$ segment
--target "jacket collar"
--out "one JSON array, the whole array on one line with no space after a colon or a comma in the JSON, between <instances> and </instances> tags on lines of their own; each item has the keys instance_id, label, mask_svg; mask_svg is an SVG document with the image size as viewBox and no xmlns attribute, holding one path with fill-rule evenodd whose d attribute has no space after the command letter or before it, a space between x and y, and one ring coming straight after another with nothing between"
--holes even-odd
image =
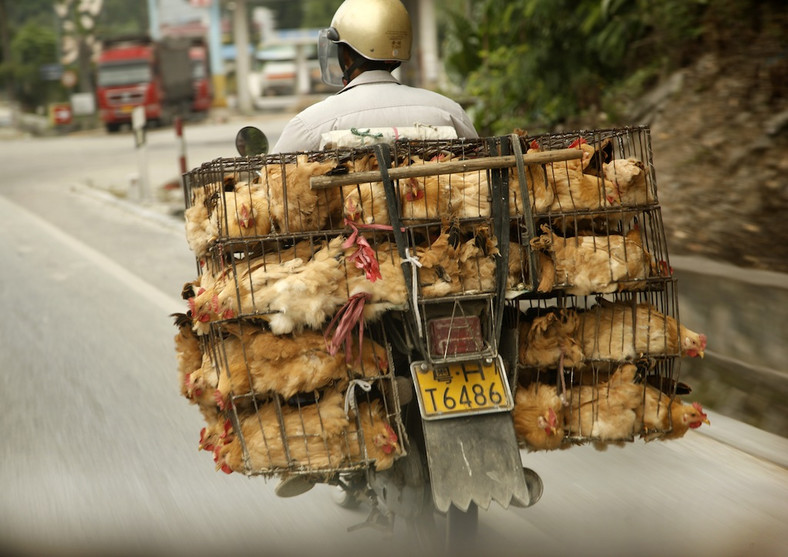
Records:
<instances>
[{"instance_id":1,"label":"jacket collar","mask_svg":"<svg viewBox=\"0 0 788 557\"><path fill-rule=\"evenodd\" d=\"M337 93L339 94L359 85L374 83L392 83L399 84L399 82L390 72L383 70L370 70L362 73L355 78L347 85Z\"/></svg>"}]
</instances>

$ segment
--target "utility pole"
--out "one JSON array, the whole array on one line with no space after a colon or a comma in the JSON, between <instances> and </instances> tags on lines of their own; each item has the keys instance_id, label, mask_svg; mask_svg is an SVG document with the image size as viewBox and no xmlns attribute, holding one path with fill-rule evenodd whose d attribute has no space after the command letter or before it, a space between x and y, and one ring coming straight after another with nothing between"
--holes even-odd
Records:
<instances>
[{"instance_id":1,"label":"utility pole","mask_svg":"<svg viewBox=\"0 0 788 557\"><path fill-rule=\"evenodd\" d=\"M210 5L209 22L209 38L210 60L211 73L213 81L214 97L214 107L226 107L226 78L224 70L222 54L221 17L220 0L213 0Z\"/></svg>"},{"instance_id":2,"label":"utility pole","mask_svg":"<svg viewBox=\"0 0 788 557\"><path fill-rule=\"evenodd\" d=\"M418 34L419 32L420 56L420 70L422 86L428 88L434 88L438 83L439 77L438 51L437 24L435 14L434 0L420 0L418 3L419 15L418 19L419 23Z\"/></svg>"},{"instance_id":3,"label":"utility pole","mask_svg":"<svg viewBox=\"0 0 788 557\"><path fill-rule=\"evenodd\" d=\"M248 22L247 17L246 0L235 0L234 4L233 19L234 41L236 53L236 82L238 109L242 114L250 114L253 110L249 86L250 63Z\"/></svg>"},{"instance_id":4,"label":"utility pole","mask_svg":"<svg viewBox=\"0 0 788 557\"><path fill-rule=\"evenodd\" d=\"M150 37L154 40L159 40L161 33L159 7L159 0L147 0L148 10L148 20Z\"/></svg>"}]
</instances>

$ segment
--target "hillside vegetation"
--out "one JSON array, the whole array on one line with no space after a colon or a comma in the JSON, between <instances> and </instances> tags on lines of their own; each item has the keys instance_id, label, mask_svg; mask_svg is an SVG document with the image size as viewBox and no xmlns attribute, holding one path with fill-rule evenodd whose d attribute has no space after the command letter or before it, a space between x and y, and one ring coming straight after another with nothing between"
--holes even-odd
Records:
<instances>
[{"instance_id":1,"label":"hillside vegetation","mask_svg":"<svg viewBox=\"0 0 788 557\"><path fill-rule=\"evenodd\" d=\"M787 13L781 2L742 0L556 0L548 3L540 0L476 1L470 11L455 13L447 40L448 68L470 96L479 100L472 109L478 129L485 134L504 134L517 127L536 132L646 124L651 127L654 162L668 240L672 254L695 254L745 267L788 272L788 159L785 155L788 144L788 72Z\"/></svg>"}]
</instances>

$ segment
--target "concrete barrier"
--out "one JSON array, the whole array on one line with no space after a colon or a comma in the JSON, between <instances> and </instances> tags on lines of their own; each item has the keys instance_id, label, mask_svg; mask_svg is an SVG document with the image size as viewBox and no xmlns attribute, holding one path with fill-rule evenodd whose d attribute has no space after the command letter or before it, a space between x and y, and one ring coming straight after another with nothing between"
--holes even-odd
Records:
<instances>
[{"instance_id":1,"label":"concrete barrier","mask_svg":"<svg viewBox=\"0 0 788 557\"><path fill-rule=\"evenodd\" d=\"M681 324L708 336L708 348L705 360L684 358L681 363L682 378L694 388L687 400L696 400L720 413L781 436L788 437L788 331L788 275L770 272L745 269L696 257L675 256L670 258L678 281Z\"/></svg>"}]
</instances>

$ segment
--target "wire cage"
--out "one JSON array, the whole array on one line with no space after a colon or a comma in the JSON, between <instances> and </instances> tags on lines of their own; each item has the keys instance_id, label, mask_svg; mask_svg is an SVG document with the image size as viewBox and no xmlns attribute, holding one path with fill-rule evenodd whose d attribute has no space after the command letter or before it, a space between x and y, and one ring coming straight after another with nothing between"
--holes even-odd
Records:
<instances>
[{"instance_id":1,"label":"wire cage","mask_svg":"<svg viewBox=\"0 0 788 557\"><path fill-rule=\"evenodd\" d=\"M679 395L686 394L688 387L679 381L680 358L701 351L706 339L680 325L676 282L670 266L651 153L649 128L638 127L561 133L519 138L521 149L527 153L572 148L583 150L582 159L539 165L527 165L518 173L531 198L531 214L520 219L520 243L530 245L532 289L516 298L514 303L520 312L515 422L522 446L531 450L549 450L575 443L592 442L600 448L608 444L678 435L672 415L683 411Z\"/></svg>"},{"instance_id":2,"label":"wire cage","mask_svg":"<svg viewBox=\"0 0 788 557\"><path fill-rule=\"evenodd\" d=\"M603 397L590 394L620 383L636 385L643 404L627 411L636 414L648 407L648 385L655 385L669 402L679 394L678 362L685 350L671 339L680 332L675 282L670 267L652 161L649 128L641 127L526 136L399 142L386 146L216 159L184 175L186 237L198 263L198 278L185 286L194 332L207 341L216 408L205 412L217 466L249 474L307 474L325 477L372 466L386 466L407 448L394 381L394 358L383 321L396 311L407 325L402 342L433 366L471 358L496 359L505 315L515 318L519 343L508 374L520 403L514 411L533 410L525 396L543 386L561 400L560 443L609 440L600 431ZM270 364L270 353L288 342L298 347L293 357L320 361L320 381L308 381L282 362ZM669 431L669 422L644 426L642 421L624 437ZM572 425L573 406L595 408L590 424ZM536 347L545 348L547 361L536 356Z\"/></svg>"},{"instance_id":3,"label":"wire cage","mask_svg":"<svg viewBox=\"0 0 788 557\"><path fill-rule=\"evenodd\" d=\"M340 474L374 467L385 470L401 453L404 434L399 416L398 394L389 365L390 360L383 328L373 327L360 344L358 337L349 338L345 347L334 353L329 349L321 332L310 331L297 335L275 335L249 318L212 324L209 336L211 348L210 361L217 383L215 399L222 416L224 438L215 453L217 466L225 470L253 475L304 474L328 481Z\"/></svg>"}]
</instances>

